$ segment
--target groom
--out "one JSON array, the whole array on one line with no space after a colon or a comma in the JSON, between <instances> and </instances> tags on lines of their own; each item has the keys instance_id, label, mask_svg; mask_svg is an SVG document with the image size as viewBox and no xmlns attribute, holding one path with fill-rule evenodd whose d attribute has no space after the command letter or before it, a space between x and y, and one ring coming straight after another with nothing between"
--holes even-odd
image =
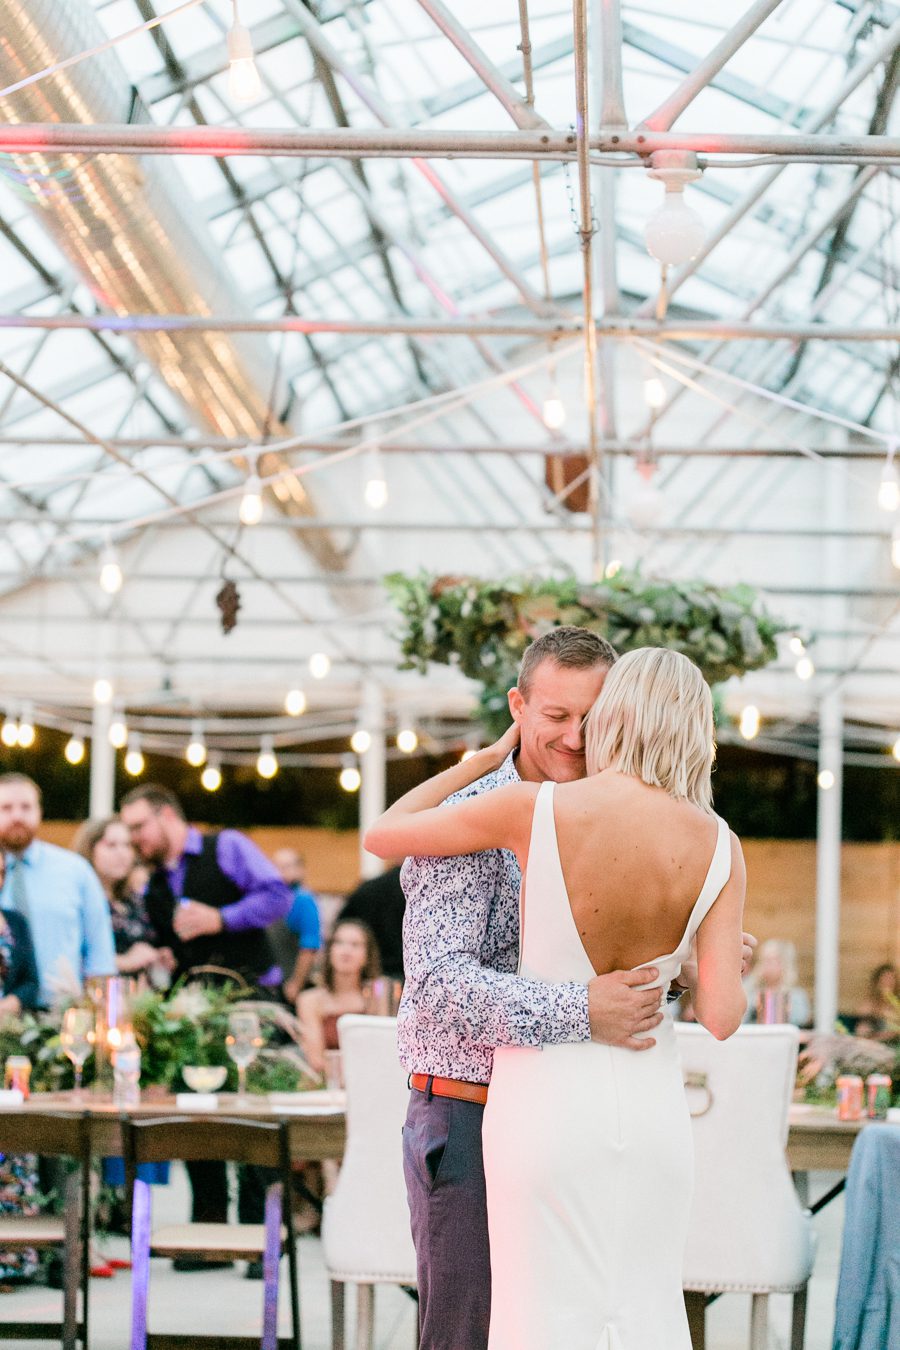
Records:
<instances>
[{"instance_id":1,"label":"groom","mask_svg":"<svg viewBox=\"0 0 900 1350\"><path fill-rule=\"evenodd\" d=\"M412 1087L403 1138L404 1166L418 1269L420 1350L486 1350L490 1312L490 1268L481 1128L495 1048L594 1040L642 1052L656 1043L647 1034L661 1021L659 988L642 988L659 974L654 968L596 976L588 985L543 983L518 977L520 871L513 853L497 850L461 857L407 859L401 876L405 894L404 953L406 983L398 1018L398 1047ZM609 643L589 630L569 626L555 628L528 647L508 703L520 730L520 749L495 772L466 788L457 799L522 780L566 782L585 776L583 724L617 655Z\"/></svg>"}]
</instances>

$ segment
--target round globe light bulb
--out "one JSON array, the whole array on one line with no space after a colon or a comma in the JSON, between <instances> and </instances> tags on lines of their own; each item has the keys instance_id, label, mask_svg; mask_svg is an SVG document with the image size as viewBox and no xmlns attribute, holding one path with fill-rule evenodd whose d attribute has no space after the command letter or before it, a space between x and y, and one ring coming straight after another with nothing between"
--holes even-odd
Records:
<instances>
[{"instance_id":1,"label":"round globe light bulb","mask_svg":"<svg viewBox=\"0 0 900 1350\"><path fill-rule=\"evenodd\" d=\"M815 672L815 668L812 661L809 657L804 655L797 662L795 668L795 672L798 678L804 681L811 679Z\"/></svg>"},{"instance_id":2,"label":"round globe light bulb","mask_svg":"<svg viewBox=\"0 0 900 1350\"><path fill-rule=\"evenodd\" d=\"M805 645L803 641L799 636L795 635L789 640L789 649L793 655L802 656L805 652Z\"/></svg>"},{"instance_id":3,"label":"round globe light bulb","mask_svg":"<svg viewBox=\"0 0 900 1350\"><path fill-rule=\"evenodd\" d=\"M892 749L892 756L900 763L900 735L894 743Z\"/></svg>"},{"instance_id":4,"label":"round globe light bulb","mask_svg":"<svg viewBox=\"0 0 900 1350\"><path fill-rule=\"evenodd\" d=\"M418 736L414 729L406 727L400 730L397 735L396 740L397 747L404 753L409 754L413 753L416 749L419 743Z\"/></svg>"},{"instance_id":5,"label":"round globe light bulb","mask_svg":"<svg viewBox=\"0 0 900 1350\"><path fill-rule=\"evenodd\" d=\"M892 461L884 464L878 490L878 504L881 510L888 512L896 512L900 506L900 477L896 466Z\"/></svg>"},{"instance_id":6,"label":"round globe light bulb","mask_svg":"<svg viewBox=\"0 0 900 1350\"><path fill-rule=\"evenodd\" d=\"M377 510L383 509L388 502L389 496L387 483L383 477L371 477L366 482L364 490L364 497L366 504L370 509Z\"/></svg>"},{"instance_id":7,"label":"round globe light bulb","mask_svg":"<svg viewBox=\"0 0 900 1350\"><path fill-rule=\"evenodd\" d=\"M358 791L361 785L361 775L358 769L354 767L349 766L342 769L339 776L339 782L342 789L348 793L352 793Z\"/></svg>"},{"instance_id":8,"label":"round globe light bulb","mask_svg":"<svg viewBox=\"0 0 900 1350\"><path fill-rule=\"evenodd\" d=\"M211 765L207 765L204 769L200 781L204 789L210 792L215 792L221 787L222 781L222 774L218 767Z\"/></svg>"},{"instance_id":9,"label":"round globe light bulb","mask_svg":"<svg viewBox=\"0 0 900 1350\"><path fill-rule=\"evenodd\" d=\"M206 762L207 754L207 749L203 741L197 739L191 741L186 748L185 755L186 761L193 767L200 767Z\"/></svg>"},{"instance_id":10,"label":"round globe light bulb","mask_svg":"<svg viewBox=\"0 0 900 1350\"><path fill-rule=\"evenodd\" d=\"M316 652L310 657L309 664L310 673L314 679L325 679L331 670L331 662L330 658L327 654L320 652Z\"/></svg>"},{"instance_id":11,"label":"round globe light bulb","mask_svg":"<svg viewBox=\"0 0 900 1350\"><path fill-rule=\"evenodd\" d=\"M73 765L78 765L84 760L86 751L85 743L83 739L77 735L73 735L66 744L64 751L65 757L69 764Z\"/></svg>"},{"instance_id":12,"label":"round globe light bulb","mask_svg":"<svg viewBox=\"0 0 900 1350\"><path fill-rule=\"evenodd\" d=\"M542 415L545 426L551 430L559 430L564 426L566 419L566 407L558 395L554 393L546 398L543 404Z\"/></svg>"},{"instance_id":13,"label":"round globe light bulb","mask_svg":"<svg viewBox=\"0 0 900 1350\"><path fill-rule=\"evenodd\" d=\"M105 705L111 703L113 696L113 686L110 680L104 677L100 677L95 680L93 687L93 698L95 703L99 705Z\"/></svg>"},{"instance_id":14,"label":"round globe light bulb","mask_svg":"<svg viewBox=\"0 0 900 1350\"><path fill-rule=\"evenodd\" d=\"M604 570L604 575L606 579L612 579L622 570L622 562L618 559L612 559L606 566Z\"/></svg>"},{"instance_id":15,"label":"round globe light bulb","mask_svg":"<svg viewBox=\"0 0 900 1350\"><path fill-rule=\"evenodd\" d=\"M227 42L229 61L228 89L230 97L236 102L247 103L255 101L261 94L262 87L260 77L255 62L251 36L249 30L242 24L235 22L228 33Z\"/></svg>"},{"instance_id":16,"label":"round globe light bulb","mask_svg":"<svg viewBox=\"0 0 900 1350\"><path fill-rule=\"evenodd\" d=\"M824 791L831 790L835 784L835 774L830 770L825 769L819 772L817 778L818 787Z\"/></svg>"},{"instance_id":17,"label":"round globe light bulb","mask_svg":"<svg viewBox=\"0 0 900 1350\"><path fill-rule=\"evenodd\" d=\"M357 754L361 755L366 753L369 749L372 742L372 738L370 732L363 728L358 728L352 735L350 739L350 744L353 751Z\"/></svg>"},{"instance_id":18,"label":"round globe light bulb","mask_svg":"<svg viewBox=\"0 0 900 1350\"><path fill-rule=\"evenodd\" d=\"M760 711L755 705L746 705L740 715L739 727L741 736L747 740L753 740L757 735L760 728Z\"/></svg>"},{"instance_id":19,"label":"round globe light bulb","mask_svg":"<svg viewBox=\"0 0 900 1350\"><path fill-rule=\"evenodd\" d=\"M123 581L123 575L121 567L114 553L110 551L103 555L99 576L99 585L104 592L110 595L114 595L122 589Z\"/></svg>"},{"instance_id":20,"label":"round globe light bulb","mask_svg":"<svg viewBox=\"0 0 900 1350\"><path fill-rule=\"evenodd\" d=\"M464 763L471 759L477 753L475 749L469 748L462 753L459 762Z\"/></svg>"},{"instance_id":21,"label":"round globe light bulb","mask_svg":"<svg viewBox=\"0 0 900 1350\"><path fill-rule=\"evenodd\" d=\"M143 755L139 749L134 748L127 751L124 761L124 766L127 773L132 776L139 776L145 770L145 760Z\"/></svg>"},{"instance_id":22,"label":"round globe light bulb","mask_svg":"<svg viewBox=\"0 0 900 1350\"><path fill-rule=\"evenodd\" d=\"M303 690L299 688L292 688L287 692L284 702L284 707L287 714L293 717L299 717L306 711L307 705L307 698Z\"/></svg>"},{"instance_id":23,"label":"round globe light bulb","mask_svg":"<svg viewBox=\"0 0 900 1350\"><path fill-rule=\"evenodd\" d=\"M17 737L17 743L20 748L29 749L34 745L36 737L36 731L32 722L28 719L23 719L19 721Z\"/></svg>"},{"instance_id":24,"label":"round globe light bulb","mask_svg":"<svg viewBox=\"0 0 900 1350\"><path fill-rule=\"evenodd\" d=\"M108 734L109 740L112 746L117 749L122 749L127 745L128 739L128 730L126 722L119 716L111 722Z\"/></svg>"},{"instance_id":25,"label":"round globe light bulb","mask_svg":"<svg viewBox=\"0 0 900 1350\"><path fill-rule=\"evenodd\" d=\"M262 486L258 475L252 474L247 478L239 510L239 517L242 524L249 527L259 523L263 514Z\"/></svg>"},{"instance_id":26,"label":"round globe light bulb","mask_svg":"<svg viewBox=\"0 0 900 1350\"><path fill-rule=\"evenodd\" d=\"M644 380L644 394L647 405L654 411L661 409L664 405L666 400L666 392L664 384L659 377L651 376Z\"/></svg>"},{"instance_id":27,"label":"round globe light bulb","mask_svg":"<svg viewBox=\"0 0 900 1350\"><path fill-rule=\"evenodd\" d=\"M12 748L18 744L19 730L18 721L8 719L4 721L0 734L0 740L5 747Z\"/></svg>"},{"instance_id":28,"label":"round globe light bulb","mask_svg":"<svg viewBox=\"0 0 900 1350\"><path fill-rule=\"evenodd\" d=\"M278 761L273 751L262 751L258 757L256 765L257 771L260 777L269 780L273 779L278 773Z\"/></svg>"},{"instance_id":29,"label":"round globe light bulb","mask_svg":"<svg viewBox=\"0 0 900 1350\"><path fill-rule=\"evenodd\" d=\"M688 262L698 254L705 240L706 232L702 218L684 203L682 190L667 190L663 202L647 221L644 234L647 250L660 264L674 266Z\"/></svg>"}]
</instances>

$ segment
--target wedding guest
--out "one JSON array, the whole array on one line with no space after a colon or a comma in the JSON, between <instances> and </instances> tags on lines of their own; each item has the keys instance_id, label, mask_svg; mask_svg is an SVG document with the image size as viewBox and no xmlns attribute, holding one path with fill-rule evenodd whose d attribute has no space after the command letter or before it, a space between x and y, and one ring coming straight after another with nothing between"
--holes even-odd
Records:
<instances>
[{"instance_id":1,"label":"wedding guest","mask_svg":"<svg viewBox=\"0 0 900 1350\"><path fill-rule=\"evenodd\" d=\"M39 1002L48 1006L61 997L70 997L87 977L115 974L114 944L108 904L97 876L85 860L77 854L36 838L42 821L41 790L31 778L19 773L0 774L0 845L7 853L7 875L0 894L0 908L21 915L30 926L40 986Z\"/></svg>"},{"instance_id":2,"label":"wedding guest","mask_svg":"<svg viewBox=\"0 0 900 1350\"><path fill-rule=\"evenodd\" d=\"M897 1038L900 1021L900 1008L890 1000L900 998L900 974L892 963L884 963L873 970L870 976L867 996L860 1008L855 1027L855 1034L873 1039L888 1041Z\"/></svg>"},{"instance_id":3,"label":"wedding guest","mask_svg":"<svg viewBox=\"0 0 900 1350\"><path fill-rule=\"evenodd\" d=\"M297 1015L301 1024L303 1053L312 1067L322 1074L325 1070L326 1052L339 1049L337 1022L340 1016L351 1013L366 1014L374 1012L372 982L382 973L375 937L368 925L358 920L338 920L325 948L321 986L304 991L297 1000Z\"/></svg>"},{"instance_id":4,"label":"wedding guest","mask_svg":"<svg viewBox=\"0 0 900 1350\"><path fill-rule=\"evenodd\" d=\"M761 994L782 994L784 998L784 1021L800 1027L808 1027L811 1017L810 1000L805 990L799 986L796 948L792 942L776 939L770 939L760 945L755 963L745 980L745 991L749 1002L743 1022L754 1022L758 1020L757 1003Z\"/></svg>"},{"instance_id":5,"label":"wedding guest","mask_svg":"<svg viewBox=\"0 0 900 1350\"><path fill-rule=\"evenodd\" d=\"M338 916L338 922L348 919L358 919L370 927L376 938L383 972L389 979L402 981L404 977L402 929L406 903L400 880L400 866L393 866L379 875L363 881L348 897Z\"/></svg>"},{"instance_id":6,"label":"wedding guest","mask_svg":"<svg viewBox=\"0 0 900 1350\"><path fill-rule=\"evenodd\" d=\"M278 953L280 966L285 977L282 989L285 1000L292 1006L309 983L312 970L321 948L321 923L318 905L314 894L305 886L305 858L294 848L281 848L274 853L272 861L293 896L291 908L284 920L274 926L270 934L273 940L282 942L282 950Z\"/></svg>"},{"instance_id":7,"label":"wedding guest","mask_svg":"<svg viewBox=\"0 0 900 1350\"><path fill-rule=\"evenodd\" d=\"M274 961L265 929L288 913L292 896L273 865L248 837L232 829L205 834L188 824L178 797L166 787L146 783L133 789L122 800L120 814L138 854L152 869L145 896L147 911L157 942L173 951L176 978L199 966L214 966L233 971L263 991L277 992L282 974ZM225 1163L199 1161L186 1164L192 1191L192 1222L227 1223L228 1191ZM264 1215L266 1169L243 1167L239 1170L238 1214L241 1223L262 1223ZM208 1262L184 1256L173 1263L177 1271L197 1271L219 1268L232 1262ZM251 1263L247 1274L261 1279L261 1263Z\"/></svg>"},{"instance_id":8,"label":"wedding guest","mask_svg":"<svg viewBox=\"0 0 900 1350\"><path fill-rule=\"evenodd\" d=\"M156 946L142 891L134 891L134 853L127 828L116 815L85 822L74 837L73 848L91 864L101 883L109 905L116 955L118 973L131 975L163 968L170 971L174 964L171 950Z\"/></svg>"},{"instance_id":9,"label":"wedding guest","mask_svg":"<svg viewBox=\"0 0 900 1350\"><path fill-rule=\"evenodd\" d=\"M0 1019L15 1016L26 1010L32 1010L37 1006L39 997L39 983L33 945L28 923L18 912L10 911L5 913L0 910ZM4 855L0 852L0 890L5 880L6 862Z\"/></svg>"}]
</instances>

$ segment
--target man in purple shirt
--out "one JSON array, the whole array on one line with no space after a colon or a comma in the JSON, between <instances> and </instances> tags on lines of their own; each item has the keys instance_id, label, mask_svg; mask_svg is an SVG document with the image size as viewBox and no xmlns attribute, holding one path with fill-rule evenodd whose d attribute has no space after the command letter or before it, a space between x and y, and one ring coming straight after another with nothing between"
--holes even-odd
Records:
<instances>
[{"instance_id":1,"label":"man in purple shirt","mask_svg":"<svg viewBox=\"0 0 900 1350\"><path fill-rule=\"evenodd\" d=\"M273 958L265 928L287 915L292 903L291 893L274 866L248 837L232 829L206 835L187 823L178 797L165 787L149 784L132 789L121 802L120 813L138 855L153 868L145 897L148 916L161 945L170 947L176 959L176 977L198 966L217 966L232 970L263 991L280 987L281 973ZM228 1192L225 1164L210 1162L187 1163L193 1193L192 1216L193 1222L227 1223ZM242 1223L262 1223L265 1188L269 1178L264 1169L248 1166L239 1169L238 1214ZM180 1270L208 1269L230 1263L209 1263L182 1257L173 1264ZM261 1263L251 1263L247 1275L261 1279Z\"/></svg>"}]
</instances>

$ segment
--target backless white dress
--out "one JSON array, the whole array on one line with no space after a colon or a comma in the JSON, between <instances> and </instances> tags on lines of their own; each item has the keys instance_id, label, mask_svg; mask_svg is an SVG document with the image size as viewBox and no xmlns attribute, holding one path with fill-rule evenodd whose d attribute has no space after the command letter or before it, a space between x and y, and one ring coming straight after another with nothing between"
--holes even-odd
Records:
<instances>
[{"instance_id":1,"label":"backless white dress","mask_svg":"<svg viewBox=\"0 0 900 1350\"><path fill-rule=\"evenodd\" d=\"M667 1009L652 1050L637 1052L590 1042L529 1048L503 1047L496 1052L483 1130L492 1274L492 1304L489 1350L692 1350L682 1295L682 1265L693 1179L693 1148L672 1016ZM520 974L547 982L588 981L595 975L572 916L560 862L554 816L554 784L544 782L536 798L523 902ZM707 876L677 950L644 964L658 967L664 992L680 970L697 929L731 875L729 827L718 817L718 838Z\"/></svg>"}]
</instances>

